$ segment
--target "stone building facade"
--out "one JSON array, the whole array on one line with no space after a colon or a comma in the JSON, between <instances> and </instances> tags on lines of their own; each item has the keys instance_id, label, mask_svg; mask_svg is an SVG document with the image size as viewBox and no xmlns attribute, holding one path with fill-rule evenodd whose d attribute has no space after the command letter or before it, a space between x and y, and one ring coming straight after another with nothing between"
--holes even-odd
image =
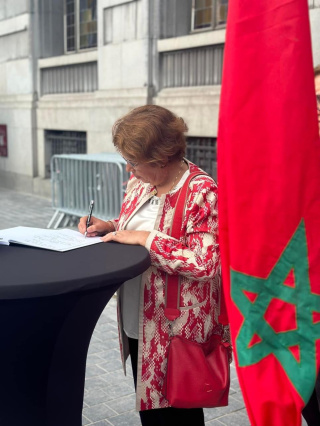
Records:
<instances>
[{"instance_id":1,"label":"stone building facade","mask_svg":"<svg viewBox=\"0 0 320 426\"><path fill-rule=\"evenodd\" d=\"M0 140L5 147L0 148L0 185L10 188L50 197L50 157L57 153L89 153L114 151L111 139L111 128L114 121L129 110L142 104L155 103L171 109L185 119L189 126L188 157L215 175L214 165L219 102L228 0L0 0ZM320 64L320 0L309 0L314 62Z\"/></svg>"}]
</instances>

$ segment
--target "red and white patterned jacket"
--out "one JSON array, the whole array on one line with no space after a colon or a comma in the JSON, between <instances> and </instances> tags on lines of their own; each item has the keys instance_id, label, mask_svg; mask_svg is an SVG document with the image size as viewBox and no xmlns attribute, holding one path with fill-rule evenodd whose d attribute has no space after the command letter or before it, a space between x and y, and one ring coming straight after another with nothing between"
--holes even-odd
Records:
<instances>
[{"instance_id":1,"label":"red and white patterned jacket","mask_svg":"<svg viewBox=\"0 0 320 426\"><path fill-rule=\"evenodd\" d=\"M167 407L168 403L161 392L166 371L166 357L169 339L169 323L164 315L166 274L180 274L180 315L173 323L173 333L198 342L207 342L213 334L223 334L223 328L218 322L218 312L220 288L220 260L218 236L217 205L217 185L211 177L202 175L195 178L189 183L189 192L182 224L181 240L177 240L169 235L176 202L179 191L169 193L162 197L154 229L150 234L146 242L146 247L150 253L151 266L142 274L139 315L139 338L137 396L137 410L144 410ZM119 217L115 223L118 230L125 229L127 223L140 207L154 195L155 189L152 185L144 183L133 177L129 181ZM123 361L128 357L128 342L121 323L121 290L118 305L119 330ZM188 162L190 172L204 172L192 163Z\"/></svg>"}]
</instances>

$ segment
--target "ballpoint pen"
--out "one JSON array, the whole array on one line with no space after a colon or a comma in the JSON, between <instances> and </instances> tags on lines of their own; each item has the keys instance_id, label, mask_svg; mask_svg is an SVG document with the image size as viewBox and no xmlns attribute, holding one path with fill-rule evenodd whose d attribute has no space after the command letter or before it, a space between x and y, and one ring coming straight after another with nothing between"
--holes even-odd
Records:
<instances>
[{"instance_id":1,"label":"ballpoint pen","mask_svg":"<svg viewBox=\"0 0 320 426\"><path fill-rule=\"evenodd\" d=\"M86 239L87 234L87 230L90 224L90 222L91 218L94 205L94 200L91 200L89 208L89 213L87 218L86 227L85 237Z\"/></svg>"}]
</instances>

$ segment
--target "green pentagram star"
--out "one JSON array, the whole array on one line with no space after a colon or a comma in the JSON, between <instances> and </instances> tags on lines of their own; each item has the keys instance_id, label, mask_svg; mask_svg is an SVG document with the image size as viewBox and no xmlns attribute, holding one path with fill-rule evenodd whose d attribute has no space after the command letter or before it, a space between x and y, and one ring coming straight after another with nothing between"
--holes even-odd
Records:
<instances>
[{"instance_id":1,"label":"green pentagram star","mask_svg":"<svg viewBox=\"0 0 320 426\"><path fill-rule=\"evenodd\" d=\"M271 353L278 359L290 380L304 401L307 402L316 379L316 354L315 343L320 337L320 322L314 323L312 318L313 312L320 312L320 295L311 294L308 270L309 269L306 237L304 222L302 221L267 278L265 279L255 277L231 270L231 296L244 318L242 326L236 339L237 353L240 367L250 366L257 363ZM271 301L276 299L294 305L296 314L296 327L292 330L277 333L266 320L265 315ZM284 285L285 279L292 270L294 271L295 283L294 287ZM300 355L299 361L294 357L288 348L299 347ZM255 299L250 301L245 292L249 292L256 295ZM250 345L254 336L258 335L260 339L256 344Z\"/></svg>"}]
</instances>

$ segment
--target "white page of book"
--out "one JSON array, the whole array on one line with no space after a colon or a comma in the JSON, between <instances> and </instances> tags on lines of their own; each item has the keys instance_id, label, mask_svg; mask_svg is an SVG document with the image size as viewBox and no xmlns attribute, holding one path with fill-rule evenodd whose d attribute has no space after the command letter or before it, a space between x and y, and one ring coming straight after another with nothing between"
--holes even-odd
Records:
<instances>
[{"instance_id":1,"label":"white page of book","mask_svg":"<svg viewBox=\"0 0 320 426\"><path fill-rule=\"evenodd\" d=\"M85 238L84 235L77 231L69 229L64 229L52 230L36 228L24 227L19 227L11 228L3 230L0 230L0 244L19 243L19 244L62 252L79 248L102 242L100 237L89 237Z\"/></svg>"}]
</instances>

